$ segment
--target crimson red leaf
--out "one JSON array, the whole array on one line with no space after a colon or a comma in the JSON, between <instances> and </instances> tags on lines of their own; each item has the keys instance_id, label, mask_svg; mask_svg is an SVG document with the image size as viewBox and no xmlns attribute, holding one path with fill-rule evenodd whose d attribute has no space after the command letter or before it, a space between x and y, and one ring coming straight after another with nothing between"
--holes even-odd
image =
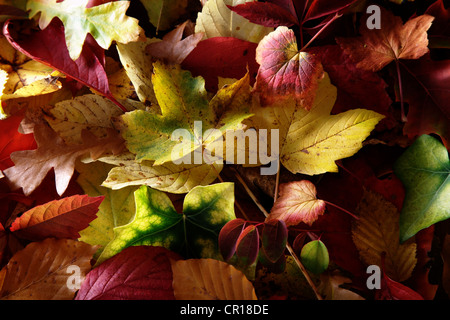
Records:
<instances>
[{"instance_id":1,"label":"crimson red leaf","mask_svg":"<svg viewBox=\"0 0 450 320\"><path fill-rule=\"evenodd\" d=\"M393 124L392 114L388 112L392 101L386 91L387 84L377 73L357 68L355 63L344 52L338 45L329 45L325 46L315 47L306 50L317 56L320 60L324 69L330 77L331 83L337 87L338 91L337 99L333 108L333 114L344 112L351 109L362 108L375 111L386 116L377 127L384 127L391 128Z\"/></svg>"},{"instance_id":2,"label":"crimson red leaf","mask_svg":"<svg viewBox=\"0 0 450 320\"><path fill-rule=\"evenodd\" d=\"M78 232L88 227L89 223L96 218L96 214L99 206L103 200L105 196L93 197L86 195L74 195L74 196L52 201L42 205L34 207L23 214L12 223L10 230L19 236L26 239L36 241L42 240L49 237L56 238L63 238L76 239L80 237Z\"/></svg>"},{"instance_id":3,"label":"crimson red leaf","mask_svg":"<svg viewBox=\"0 0 450 320\"><path fill-rule=\"evenodd\" d=\"M259 24L268 27L288 26L288 27L298 23L298 20L287 10L281 7L276 4L268 2L258 2L249 2L235 6L228 6L231 10L244 17L253 23Z\"/></svg>"},{"instance_id":4,"label":"crimson red leaf","mask_svg":"<svg viewBox=\"0 0 450 320\"><path fill-rule=\"evenodd\" d=\"M257 43L250 42L231 37L214 37L199 42L195 48L191 52L184 60L181 65L183 69L189 70L195 76L202 76L205 80L207 90L216 91L218 86L218 77L233 78L240 79L249 71L251 85L255 80L255 76L258 70L259 66L255 59L255 55Z\"/></svg>"},{"instance_id":5,"label":"crimson red leaf","mask_svg":"<svg viewBox=\"0 0 450 320\"><path fill-rule=\"evenodd\" d=\"M37 146L35 142L33 134L22 134L17 130L23 117L17 115L13 115L4 120L0 120L0 127L2 130L0 137L0 170L4 170L14 165L10 158L10 154L15 151L18 151L35 149Z\"/></svg>"},{"instance_id":6,"label":"crimson red leaf","mask_svg":"<svg viewBox=\"0 0 450 320\"><path fill-rule=\"evenodd\" d=\"M225 261L228 261L234 254L236 250L236 243L245 226L245 220L237 218L239 219L234 219L230 221L226 224L224 226L221 230L219 234L218 241L219 248L222 255Z\"/></svg>"},{"instance_id":7,"label":"crimson red leaf","mask_svg":"<svg viewBox=\"0 0 450 320\"><path fill-rule=\"evenodd\" d=\"M170 260L178 260L182 258L179 255L163 247L145 246L132 246L125 249L113 257L99 265L99 266L88 273L76 297L76 300L175 300L172 285L173 278Z\"/></svg>"},{"instance_id":8,"label":"crimson red leaf","mask_svg":"<svg viewBox=\"0 0 450 320\"><path fill-rule=\"evenodd\" d=\"M240 261L242 263L246 266L248 266L255 262L258 256L259 250L259 234L258 230L254 225L250 225L243 230L237 241L236 246L236 254Z\"/></svg>"},{"instance_id":9,"label":"crimson red leaf","mask_svg":"<svg viewBox=\"0 0 450 320\"><path fill-rule=\"evenodd\" d=\"M285 250L287 241L288 231L285 223L281 220L275 219L270 219L272 220L265 221L261 236L262 242L262 251L264 251L265 256L270 262L275 263L283 254Z\"/></svg>"},{"instance_id":10,"label":"crimson red leaf","mask_svg":"<svg viewBox=\"0 0 450 320\"><path fill-rule=\"evenodd\" d=\"M341 11L345 9L349 6L358 0L335 0L331 1L327 0L314 0L309 7L304 19L305 22L308 21L320 18L325 16L334 14Z\"/></svg>"},{"instance_id":11,"label":"crimson red leaf","mask_svg":"<svg viewBox=\"0 0 450 320\"><path fill-rule=\"evenodd\" d=\"M450 92L450 60L435 61L430 59L428 55L418 60L401 62L401 67L404 95L405 99L409 104L409 111L407 115L407 122L404 128L404 132L408 137L413 138L420 135L434 133L439 135L442 139L445 146L449 149L450 133L450 124L448 120L450 117L450 106L448 99Z\"/></svg>"},{"instance_id":12,"label":"crimson red leaf","mask_svg":"<svg viewBox=\"0 0 450 320\"><path fill-rule=\"evenodd\" d=\"M71 59L65 42L64 27L62 23L59 19L53 19L49 26L43 30L37 31L31 31L31 34L25 34L17 33L19 26L19 22L8 21L4 24L3 31L7 39L14 48L35 60L58 70L70 77L99 92L114 102L125 111L127 110L115 100L110 92L108 80L104 67L105 61L104 51L97 44L90 34L87 36L80 57L74 61Z\"/></svg>"}]
</instances>

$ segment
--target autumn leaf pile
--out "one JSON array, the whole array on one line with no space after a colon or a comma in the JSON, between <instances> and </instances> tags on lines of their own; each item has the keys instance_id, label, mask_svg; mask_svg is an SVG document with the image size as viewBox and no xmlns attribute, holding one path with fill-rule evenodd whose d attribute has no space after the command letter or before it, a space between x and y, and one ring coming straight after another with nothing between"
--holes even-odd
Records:
<instances>
[{"instance_id":1,"label":"autumn leaf pile","mask_svg":"<svg viewBox=\"0 0 450 320\"><path fill-rule=\"evenodd\" d=\"M0 0L0 263L0 299L110 299L272 299L431 300L450 296L450 165L448 153L450 134L450 9L444 1L286 0L144 0L122 1L82 0ZM257 151L238 137L229 137L228 132L247 132L247 140L258 145ZM369 271L375 265L380 272L376 289ZM176 129L183 129L190 137L171 139ZM273 165L275 174L264 174Z\"/></svg>"}]
</instances>

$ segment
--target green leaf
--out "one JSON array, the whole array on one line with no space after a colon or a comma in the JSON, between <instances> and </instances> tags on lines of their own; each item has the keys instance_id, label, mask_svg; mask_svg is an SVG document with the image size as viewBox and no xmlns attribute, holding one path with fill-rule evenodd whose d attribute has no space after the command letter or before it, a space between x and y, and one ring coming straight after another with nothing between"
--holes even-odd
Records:
<instances>
[{"instance_id":1,"label":"green leaf","mask_svg":"<svg viewBox=\"0 0 450 320\"><path fill-rule=\"evenodd\" d=\"M208 102L207 93L204 86L204 79L200 77L193 78L190 72L182 70L178 65L167 66L157 61L154 65L154 73L152 78L153 88L161 110L162 115L139 110L126 113L120 119L121 132L127 143L128 150L136 155L136 160L154 160L156 165L181 159L202 147L207 148L212 145L219 137L213 133L209 135L205 134L208 129L216 129L222 136L227 130L239 129L243 128L241 122L252 115L248 111L250 95L249 76L247 75L233 84L220 90L212 100ZM189 137L180 141L176 139L172 140L172 135L177 129L189 133ZM179 152L172 151L176 147Z\"/></svg>"},{"instance_id":2,"label":"green leaf","mask_svg":"<svg viewBox=\"0 0 450 320\"><path fill-rule=\"evenodd\" d=\"M308 270L316 274L322 273L328 268L329 262L329 258L328 251L324 243L320 240L313 240L304 245L302 249L300 257L301 261Z\"/></svg>"},{"instance_id":3,"label":"green leaf","mask_svg":"<svg viewBox=\"0 0 450 320\"><path fill-rule=\"evenodd\" d=\"M128 223L133 217L135 210L134 192L138 187L129 187L118 190L113 190L100 186L106 177L112 166L108 164L97 161L87 164L80 163L76 165L76 169L80 174L77 181L85 193L92 197L97 196L106 196L100 205L97 214L97 218L90 223L88 227L80 232L80 241L88 243L92 245L97 245L106 246L114 237L114 228Z\"/></svg>"},{"instance_id":4,"label":"green leaf","mask_svg":"<svg viewBox=\"0 0 450 320\"><path fill-rule=\"evenodd\" d=\"M406 192L404 203L400 216L400 241L403 242L413 236L419 231L432 225L440 221L450 218L450 163L447 149L436 139L428 135L422 135L405 151L395 164L394 171L405 186Z\"/></svg>"},{"instance_id":5,"label":"green leaf","mask_svg":"<svg viewBox=\"0 0 450 320\"><path fill-rule=\"evenodd\" d=\"M120 1L110 2L89 8L85 8L90 0L66 0L62 2L57 2L57 0L29 0L27 3L27 10L30 10L29 17L31 18L40 12L39 25L41 29L45 29L55 17L59 18L64 24L66 42L71 59L75 60L80 56L84 42L88 33L92 35L101 48L108 49L113 41L124 43L137 41L144 35L144 31L139 25L137 19L125 15L131 1Z\"/></svg>"},{"instance_id":6,"label":"green leaf","mask_svg":"<svg viewBox=\"0 0 450 320\"><path fill-rule=\"evenodd\" d=\"M125 248L130 246L145 245L162 246L179 253L186 257L199 258L215 258L220 259L220 255L217 242L219 233L222 227L229 221L236 218L234 212L234 185L230 183L221 183L208 186L199 186L190 191L185 197L183 205L183 213L177 213L169 198L165 193L143 186L135 192L136 206L136 213L134 219L128 224L114 229L115 237L106 247L99 259L97 264L113 256Z\"/></svg>"},{"instance_id":7,"label":"green leaf","mask_svg":"<svg viewBox=\"0 0 450 320\"><path fill-rule=\"evenodd\" d=\"M153 1L145 0L141 0L146 10L151 24L156 27L157 30L168 30L173 24L177 20L185 13L188 5L188 0L151 0Z\"/></svg>"}]
</instances>

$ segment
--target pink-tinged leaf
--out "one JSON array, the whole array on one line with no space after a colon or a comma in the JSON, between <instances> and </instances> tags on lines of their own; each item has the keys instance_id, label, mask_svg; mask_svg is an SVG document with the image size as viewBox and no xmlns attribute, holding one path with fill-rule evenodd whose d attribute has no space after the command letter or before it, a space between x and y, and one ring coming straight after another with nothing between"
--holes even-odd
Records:
<instances>
[{"instance_id":1,"label":"pink-tinged leaf","mask_svg":"<svg viewBox=\"0 0 450 320\"><path fill-rule=\"evenodd\" d=\"M255 55L257 43L242 40L232 37L215 37L200 41L197 45L186 58L181 65L183 69L191 71L193 76L202 76L205 80L207 90L216 91L218 87L218 77L241 79L249 70L250 79L250 83L253 84L255 80L255 76L258 70L259 66L255 59Z\"/></svg>"},{"instance_id":2,"label":"pink-tinged leaf","mask_svg":"<svg viewBox=\"0 0 450 320\"><path fill-rule=\"evenodd\" d=\"M224 226L221 230L219 234L218 241L219 249L225 261L228 261L234 254L236 250L236 243L244 228L246 221L238 218L239 219L234 219L230 221L226 224Z\"/></svg>"},{"instance_id":3,"label":"pink-tinged leaf","mask_svg":"<svg viewBox=\"0 0 450 320\"><path fill-rule=\"evenodd\" d=\"M267 2L258 2L248 2L234 6L228 6L229 9L249 20L250 22L265 26L266 27L272 27L285 26L289 27L298 24L298 20L289 11L278 5L273 3Z\"/></svg>"},{"instance_id":4,"label":"pink-tinged leaf","mask_svg":"<svg viewBox=\"0 0 450 320\"><path fill-rule=\"evenodd\" d=\"M283 254L286 248L287 239L288 235L288 231L285 223L281 220L275 219L270 219L272 220L265 221L261 235L262 243L262 250L265 256L270 262L275 263Z\"/></svg>"},{"instance_id":5,"label":"pink-tinged leaf","mask_svg":"<svg viewBox=\"0 0 450 320\"><path fill-rule=\"evenodd\" d=\"M90 197L87 195L76 195L73 196L49 202L43 205L37 206L27 211L12 223L10 230L22 238L34 241L39 241L48 238L61 238L76 239L80 237L78 232L88 227L89 223L96 218L96 214L99 206L104 198L103 196L97 197Z\"/></svg>"},{"instance_id":6,"label":"pink-tinged leaf","mask_svg":"<svg viewBox=\"0 0 450 320\"><path fill-rule=\"evenodd\" d=\"M292 97L298 100L305 100L304 107L310 107L314 98L318 82L323 77L323 67L318 58L314 55L307 52L302 52L298 50L297 42L293 31L282 25L261 40L256 50L256 60L260 65L256 80L255 91L259 93L262 104L268 104L276 99Z\"/></svg>"},{"instance_id":7,"label":"pink-tinged leaf","mask_svg":"<svg viewBox=\"0 0 450 320\"><path fill-rule=\"evenodd\" d=\"M280 196L276 201L267 219L276 219L283 220L287 226L296 225L302 222L310 225L318 219L319 215L323 214L325 210L325 201L317 199L316 194L317 193L314 184L307 180L302 180L286 183L280 185Z\"/></svg>"},{"instance_id":8,"label":"pink-tinged leaf","mask_svg":"<svg viewBox=\"0 0 450 320\"><path fill-rule=\"evenodd\" d=\"M113 257L107 260L88 273L76 297L76 300L175 300L172 285L173 277L170 260L178 260L182 258L179 255L163 247L147 246L132 246L125 249Z\"/></svg>"},{"instance_id":9,"label":"pink-tinged leaf","mask_svg":"<svg viewBox=\"0 0 450 320\"><path fill-rule=\"evenodd\" d=\"M182 39L183 35L187 22L185 22L179 26L175 29L164 36L162 41L150 43L146 48L146 50L152 57L164 60L166 62L173 64L180 64L190 53L197 45L203 37L203 33L198 33L187 36L185 39Z\"/></svg>"},{"instance_id":10,"label":"pink-tinged leaf","mask_svg":"<svg viewBox=\"0 0 450 320\"><path fill-rule=\"evenodd\" d=\"M250 225L243 230L238 239L236 245L236 255L240 261L243 265L248 266L255 262L258 256L259 250L259 234L258 229L254 225Z\"/></svg>"},{"instance_id":11,"label":"pink-tinged leaf","mask_svg":"<svg viewBox=\"0 0 450 320\"><path fill-rule=\"evenodd\" d=\"M8 21L4 24L3 31L7 39L14 48L33 59L60 71L68 76L97 91L117 104L123 111L127 110L115 100L110 92L108 78L104 67L105 63L104 49L100 48L91 35L87 36L80 57L74 61L71 59L65 42L64 27L59 19L53 19L51 23L44 30L36 31L32 31L28 34L24 33L18 33L20 26L20 22L16 21Z\"/></svg>"}]
</instances>

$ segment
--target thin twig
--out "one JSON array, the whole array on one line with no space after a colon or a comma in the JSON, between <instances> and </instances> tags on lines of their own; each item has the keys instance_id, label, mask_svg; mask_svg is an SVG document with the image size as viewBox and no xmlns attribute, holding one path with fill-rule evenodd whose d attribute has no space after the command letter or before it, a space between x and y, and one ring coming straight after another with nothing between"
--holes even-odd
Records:
<instances>
[{"instance_id":1,"label":"thin twig","mask_svg":"<svg viewBox=\"0 0 450 320\"><path fill-rule=\"evenodd\" d=\"M306 269L301 262L297 256L289 243L287 243L286 246L290 254L298 266L301 271L303 275L314 292L318 300L323 300L323 299L318 291L317 287L315 285ZM260 203L237 171L233 169L236 175L236 177L243 186L251 198L266 217L270 215Z\"/></svg>"},{"instance_id":2,"label":"thin twig","mask_svg":"<svg viewBox=\"0 0 450 320\"><path fill-rule=\"evenodd\" d=\"M340 16L337 12L336 15L321 28L310 40L305 46L304 45L300 51L304 51L321 33L333 22L338 18L339 18L343 15L341 14Z\"/></svg>"},{"instance_id":3,"label":"thin twig","mask_svg":"<svg viewBox=\"0 0 450 320\"><path fill-rule=\"evenodd\" d=\"M395 61L397 73L398 82L399 86L399 91L401 107L401 118L402 122L406 122L407 120L404 109L404 105L403 90L401 74L400 70L399 61L397 58Z\"/></svg>"}]
</instances>

